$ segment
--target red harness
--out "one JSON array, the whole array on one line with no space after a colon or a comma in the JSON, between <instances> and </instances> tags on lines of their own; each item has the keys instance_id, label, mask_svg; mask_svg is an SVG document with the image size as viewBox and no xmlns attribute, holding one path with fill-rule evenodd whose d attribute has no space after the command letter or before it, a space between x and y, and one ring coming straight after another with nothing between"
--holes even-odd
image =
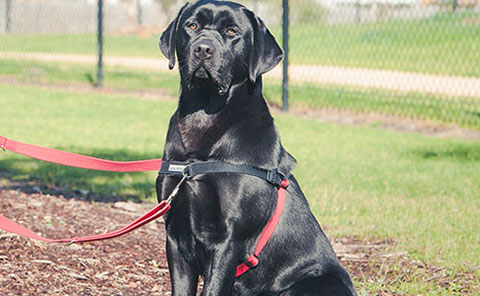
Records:
<instances>
[{"instance_id":1,"label":"red harness","mask_svg":"<svg viewBox=\"0 0 480 296\"><path fill-rule=\"evenodd\" d=\"M213 163L213 167L217 170L211 171L212 165L198 164L184 165L189 168L190 174L185 174L185 168L175 171L169 174L182 174L183 176L168 198L160 203L141 217L119 230L104 234L83 237L56 239L51 239L40 236L0 214L0 229L29 238L51 243L77 243L104 240L120 236L130 232L164 215L171 207L171 202L184 182L198 174L218 172L231 172L244 173L263 178L278 187L277 205L271 218L261 234L254 251L245 262L237 266L235 277L239 276L259 264L258 256L272 235L278 223L284 208L288 180L284 178L279 179L279 175L276 170L270 171L238 165ZM156 171L164 172L170 169L162 164L162 159L156 159L125 162L111 161L38 146L11 140L0 136L0 148L52 163L81 168L96 170L123 172Z\"/></svg>"}]
</instances>

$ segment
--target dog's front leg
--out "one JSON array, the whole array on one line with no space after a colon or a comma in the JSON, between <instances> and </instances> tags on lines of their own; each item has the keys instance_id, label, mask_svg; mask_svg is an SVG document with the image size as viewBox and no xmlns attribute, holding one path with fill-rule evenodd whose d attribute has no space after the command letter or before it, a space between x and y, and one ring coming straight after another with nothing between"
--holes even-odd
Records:
<instances>
[{"instance_id":1,"label":"dog's front leg","mask_svg":"<svg viewBox=\"0 0 480 296\"><path fill-rule=\"evenodd\" d=\"M166 249L167 253L168 267L169 269L173 296L192 296L196 295L198 280L198 275L187 263L180 254L176 241L172 239L167 235Z\"/></svg>"},{"instance_id":2,"label":"dog's front leg","mask_svg":"<svg viewBox=\"0 0 480 296\"><path fill-rule=\"evenodd\" d=\"M238 244L236 244L231 240L224 241L224 243L217 245L217 249L214 253L210 266L208 274L205 277L204 287L202 296L219 296L217 295L227 296L231 295L234 282L234 278L238 260Z\"/></svg>"}]
</instances>

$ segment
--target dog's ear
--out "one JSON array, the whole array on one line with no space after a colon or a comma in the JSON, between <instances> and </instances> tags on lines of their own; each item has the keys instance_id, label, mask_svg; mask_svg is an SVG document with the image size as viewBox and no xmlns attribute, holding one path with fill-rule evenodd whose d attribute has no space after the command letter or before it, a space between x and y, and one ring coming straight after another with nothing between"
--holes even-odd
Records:
<instances>
[{"instance_id":1,"label":"dog's ear","mask_svg":"<svg viewBox=\"0 0 480 296\"><path fill-rule=\"evenodd\" d=\"M175 62L176 41L178 26L179 21L185 9L189 5L188 1L180 10L175 19L171 22L167 28L162 34L160 38L159 46L161 51L166 58L169 59L169 70L173 69Z\"/></svg>"},{"instance_id":2,"label":"dog's ear","mask_svg":"<svg viewBox=\"0 0 480 296\"><path fill-rule=\"evenodd\" d=\"M251 41L252 43L252 49L250 53L249 68L249 79L254 83L258 77L274 68L283 58L283 52L273 36L264 24L262 20L249 11L248 10L249 17L252 23L253 29Z\"/></svg>"}]
</instances>

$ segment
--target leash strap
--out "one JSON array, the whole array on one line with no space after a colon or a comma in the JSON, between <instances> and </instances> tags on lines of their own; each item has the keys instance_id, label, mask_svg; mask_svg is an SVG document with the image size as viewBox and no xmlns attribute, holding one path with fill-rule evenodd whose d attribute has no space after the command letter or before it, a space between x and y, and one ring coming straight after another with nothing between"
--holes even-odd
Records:
<instances>
[{"instance_id":1,"label":"leash strap","mask_svg":"<svg viewBox=\"0 0 480 296\"><path fill-rule=\"evenodd\" d=\"M161 159L157 159L123 162L106 160L82 155L58 150L19 142L0 136L0 148L6 150L44 161L68 166L95 170L123 172L155 171L160 169L162 163ZM0 216L0 229L26 237L46 242L57 243L74 243L103 240L120 236L140 227L158 218L166 213L170 208L171 197L169 200L160 203L144 215L123 228L119 230L105 234L77 238L55 239L51 239L40 236L33 232L1 215ZM179 187L185 180L184 179L176 186Z\"/></svg>"},{"instance_id":2,"label":"leash strap","mask_svg":"<svg viewBox=\"0 0 480 296\"><path fill-rule=\"evenodd\" d=\"M96 241L108 239L124 235L158 218L166 213L170 208L170 203L163 201L144 215L123 228L119 230L104 234L82 237L55 239L51 239L43 237L31 231L9 219L1 215L0 216L0 228L8 232L17 234L21 236L49 243L78 243Z\"/></svg>"},{"instance_id":3,"label":"leash strap","mask_svg":"<svg viewBox=\"0 0 480 296\"><path fill-rule=\"evenodd\" d=\"M34 145L24 143L8 139L4 137L0 136L0 148L24 155L33 158L48 162L74 167L95 170L122 172L125 172L156 171L160 169L162 161L161 159L156 159L124 162L116 161L111 161L97 158L58 150Z\"/></svg>"},{"instance_id":4,"label":"leash strap","mask_svg":"<svg viewBox=\"0 0 480 296\"><path fill-rule=\"evenodd\" d=\"M171 207L171 200L178 194L180 186L185 182L187 178L183 177L176 186L168 198L160 203L144 215L138 218L131 223L119 230L104 234L82 237L55 239L51 239L40 236L0 214L0 228L8 232L17 234L21 236L25 237L50 243L70 243L68 244L104 240L121 236L157 219L165 214Z\"/></svg>"}]
</instances>

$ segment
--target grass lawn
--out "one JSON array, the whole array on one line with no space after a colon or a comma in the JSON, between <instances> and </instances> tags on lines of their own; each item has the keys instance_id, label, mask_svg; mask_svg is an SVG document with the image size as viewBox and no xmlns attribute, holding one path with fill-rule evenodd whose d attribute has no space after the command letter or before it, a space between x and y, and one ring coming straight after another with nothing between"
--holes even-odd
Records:
<instances>
[{"instance_id":1,"label":"grass lawn","mask_svg":"<svg viewBox=\"0 0 480 296\"><path fill-rule=\"evenodd\" d=\"M480 129L480 100L472 98L448 98L441 95L433 95L414 93L405 93L374 89L329 85L290 84L290 103L293 107L297 106L323 108L343 109L361 112L373 112L452 123L465 127L476 129ZM87 65L9 60L0 60L0 77L14 78L23 83L68 84L72 83L87 84L95 84L95 66ZM177 71L165 72L120 68L106 66L104 76L104 83L106 87L130 90L161 90L169 95L176 96L179 88L179 80ZM265 86L265 95L270 102L280 104L282 96L280 82L276 80L267 80Z\"/></svg>"},{"instance_id":2,"label":"grass lawn","mask_svg":"<svg viewBox=\"0 0 480 296\"><path fill-rule=\"evenodd\" d=\"M443 13L431 18L419 20L391 21L372 23L332 25L320 23L314 24L295 24L290 27L290 61L294 64L310 64L387 69L436 74L480 77L480 52L477 45L480 44L479 23L480 14L470 13ZM49 52L87 54L96 54L96 38L94 34L64 35L34 35L0 34L0 51ZM144 38L133 35L120 36L116 35L107 35L105 39L105 56L116 56L157 57L161 56L158 46L159 36ZM281 27L271 27L280 42L281 34Z\"/></svg>"},{"instance_id":3,"label":"grass lawn","mask_svg":"<svg viewBox=\"0 0 480 296\"><path fill-rule=\"evenodd\" d=\"M283 144L298 160L298 166L294 172L308 197L313 210L329 236L354 236L362 238L391 238L398 241L397 249L408 251L412 258L447 268L454 282L457 272L474 272L478 279L478 259L480 255L480 235L478 231L478 218L480 214L480 142L451 139L439 139L416 134L409 134L371 128L330 124L278 114L275 119L281 133ZM131 160L161 157L168 120L176 105L176 101L142 100L133 97L93 94L89 95L24 86L0 85L0 134L16 140L116 160ZM126 174L88 171L51 165L8 153L0 153L0 172L8 172L14 179L26 179L33 177L43 184L124 196L146 198L153 196L155 173L134 173ZM425 282L413 276L409 282L398 281L386 290L404 295L454 295L449 287L438 286L433 282ZM371 293L375 292L378 284L356 279L357 287Z\"/></svg>"}]
</instances>

